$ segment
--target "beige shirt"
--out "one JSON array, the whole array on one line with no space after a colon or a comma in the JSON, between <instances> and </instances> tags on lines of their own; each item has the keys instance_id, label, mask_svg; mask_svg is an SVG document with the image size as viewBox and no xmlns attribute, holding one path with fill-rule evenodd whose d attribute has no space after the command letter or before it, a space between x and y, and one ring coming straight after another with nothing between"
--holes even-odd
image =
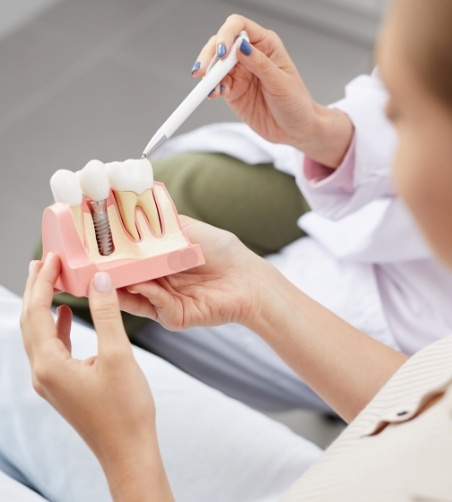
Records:
<instances>
[{"instance_id":1,"label":"beige shirt","mask_svg":"<svg viewBox=\"0 0 452 502\"><path fill-rule=\"evenodd\" d=\"M423 349L405 363L370 403L328 449L325 453L293 486L283 498L282 502L306 501L310 502L363 501L452 501L452 337L447 337Z\"/></svg>"}]
</instances>

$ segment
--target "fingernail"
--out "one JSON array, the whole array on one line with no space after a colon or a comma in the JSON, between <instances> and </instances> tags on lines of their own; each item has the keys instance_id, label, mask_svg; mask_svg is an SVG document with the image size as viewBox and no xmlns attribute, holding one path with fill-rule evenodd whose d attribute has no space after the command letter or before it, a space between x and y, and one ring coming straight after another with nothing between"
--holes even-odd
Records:
<instances>
[{"instance_id":1,"label":"fingernail","mask_svg":"<svg viewBox=\"0 0 452 502\"><path fill-rule=\"evenodd\" d=\"M201 62L200 61L196 61L193 66L191 71L192 75L195 71L199 70L200 66L201 66Z\"/></svg>"},{"instance_id":2,"label":"fingernail","mask_svg":"<svg viewBox=\"0 0 452 502\"><path fill-rule=\"evenodd\" d=\"M216 89L214 89L216 88L212 89L208 95L209 98L213 93L214 93Z\"/></svg>"},{"instance_id":3,"label":"fingernail","mask_svg":"<svg viewBox=\"0 0 452 502\"><path fill-rule=\"evenodd\" d=\"M36 269L37 263L37 261L36 260L31 260L29 264L29 275L35 274L34 273Z\"/></svg>"},{"instance_id":4,"label":"fingernail","mask_svg":"<svg viewBox=\"0 0 452 502\"><path fill-rule=\"evenodd\" d=\"M94 281L94 287L97 292L108 292L112 290L112 281L110 275L106 272L99 272L95 274Z\"/></svg>"},{"instance_id":5,"label":"fingernail","mask_svg":"<svg viewBox=\"0 0 452 502\"><path fill-rule=\"evenodd\" d=\"M250 55L252 52L252 47L250 43L245 39L243 39L240 45L240 51L245 55Z\"/></svg>"},{"instance_id":6,"label":"fingernail","mask_svg":"<svg viewBox=\"0 0 452 502\"><path fill-rule=\"evenodd\" d=\"M226 48L225 44L221 43L217 46L217 57L222 58L226 53Z\"/></svg>"},{"instance_id":7,"label":"fingernail","mask_svg":"<svg viewBox=\"0 0 452 502\"><path fill-rule=\"evenodd\" d=\"M48 265L54 258L55 254L54 252L49 252L46 256L44 260L44 265Z\"/></svg>"},{"instance_id":8,"label":"fingernail","mask_svg":"<svg viewBox=\"0 0 452 502\"><path fill-rule=\"evenodd\" d=\"M220 86L220 93L222 93L226 88L222 83Z\"/></svg>"}]
</instances>

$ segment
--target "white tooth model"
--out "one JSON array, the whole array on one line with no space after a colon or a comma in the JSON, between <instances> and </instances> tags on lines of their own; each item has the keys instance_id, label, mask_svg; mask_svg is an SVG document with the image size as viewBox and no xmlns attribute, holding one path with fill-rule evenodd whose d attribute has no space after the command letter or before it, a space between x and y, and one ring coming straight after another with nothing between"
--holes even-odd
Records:
<instances>
[{"instance_id":1,"label":"white tooth model","mask_svg":"<svg viewBox=\"0 0 452 502\"><path fill-rule=\"evenodd\" d=\"M83 239L83 228L82 209L83 193L77 176L74 172L64 169L60 169L54 173L50 180L51 191L56 202L68 203L71 208L79 236Z\"/></svg>"},{"instance_id":2,"label":"white tooth model","mask_svg":"<svg viewBox=\"0 0 452 502\"><path fill-rule=\"evenodd\" d=\"M90 161L84 168L76 173L63 169L56 172L51 179L51 189L57 203L45 208L43 216L43 258L51 251L59 254L61 261L61 273L56 285L57 289L78 296L86 296L93 276L98 270L109 270L114 286L118 288L185 270L204 263L204 259L199 245L190 243L182 230L176 209L164 185L154 181L152 167L148 159L134 160L130 159L123 162L112 162L106 165L97 160Z\"/></svg>"},{"instance_id":3,"label":"white tooth model","mask_svg":"<svg viewBox=\"0 0 452 502\"><path fill-rule=\"evenodd\" d=\"M106 200L108 198L110 190L110 185L105 164L98 160L90 160L82 170L76 172L77 177L78 177L83 194L88 198L94 201Z\"/></svg>"},{"instance_id":4,"label":"white tooth model","mask_svg":"<svg viewBox=\"0 0 452 502\"><path fill-rule=\"evenodd\" d=\"M152 230L157 236L161 235L162 231L157 207L152 190L154 184L152 167L148 159L139 159L141 160L130 159L123 162L113 162L106 164L106 168L110 184L114 192L124 226L132 237L134 239L138 241L140 237L137 227L136 211L137 207L141 208L146 216Z\"/></svg>"}]
</instances>

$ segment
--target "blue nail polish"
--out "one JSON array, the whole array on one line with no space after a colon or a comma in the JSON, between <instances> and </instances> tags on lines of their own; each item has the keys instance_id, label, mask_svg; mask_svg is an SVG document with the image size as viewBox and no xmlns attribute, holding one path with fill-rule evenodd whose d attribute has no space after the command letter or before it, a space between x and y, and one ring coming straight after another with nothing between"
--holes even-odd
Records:
<instances>
[{"instance_id":1,"label":"blue nail polish","mask_svg":"<svg viewBox=\"0 0 452 502\"><path fill-rule=\"evenodd\" d=\"M220 93L222 93L226 88L222 83L220 86Z\"/></svg>"},{"instance_id":2,"label":"blue nail polish","mask_svg":"<svg viewBox=\"0 0 452 502\"><path fill-rule=\"evenodd\" d=\"M250 43L245 39L243 39L240 45L240 50L243 54L248 56L249 55L252 53L252 47Z\"/></svg>"},{"instance_id":3,"label":"blue nail polish","mask_svg":"<svg viewBox=\"0 0 452 502\"><path fill-rule=\"evenodd\" d=\"M193 73L199 69L201 65L201 62L200 61L196 61L193 66L191 72L192 73Z\"/></svg>"},{"instance_id":4,"label":"blue nail polish","mask_svg":"<svg viewBox=\"0 0 452 502\"><path fill-rule=\"evenodd\" d=\"M217 57L222 58L226 53L226 48L225 44L222 43L218 45L217 50Z\"/></svg>"},{"instance_id":5,"label":"blue nail polish","mask_svg":"<svg viewBox=\"0 0 452 502\"><path fill-rule=\"evenodd\" d=\"M212 89L208 95L209 98L213 93L214 93L216 89L214 89L216 88Z\"/></svg>"}]
</instances>

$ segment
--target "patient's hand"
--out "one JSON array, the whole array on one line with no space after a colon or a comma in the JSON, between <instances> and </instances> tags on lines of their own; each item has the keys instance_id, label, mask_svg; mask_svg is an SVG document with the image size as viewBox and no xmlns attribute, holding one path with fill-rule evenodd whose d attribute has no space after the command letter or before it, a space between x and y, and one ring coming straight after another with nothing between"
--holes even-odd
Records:
<instances>
[{"instance_id":1,"label":"patient's hand","mask_svg":"<svg viewBox=\"0 0 452 502\"><path fill-rule=\"evenodd\" d=\"M186 271L132 286L118 291L121 308L130 313L156 320L170 330L181 330L195 325L200 326L217 325L230 322L247 324L250 317L255 314L259 295L259 282L265 279L262 269L268 266L266 262L246 248L233 234L187 217L181 216L183 228L191 242L200 244L207 264Z\"/></svg>"},{"instance_id":2,"label":"patient's hand","mask_svg":"<svg viewBox=\"0 0 452 502\"><path fill-rule=\"evenodd\" d=\"M56 322L50 310L55 284L60 271L60 263L57 255L49 254L44 263L32 262L24 296L21 324L25 347L31 364L34 387L78 432L97 456L107 476L114 499L132 500L137 493L154 493L158 500L171 500L170 494L158 448L155 427L155 408L148 384L141 370L134 359L130 344L123 327L116 293L112 288L109 275L105 273L96 274L90 289L90 307L98 339L98 355L85 360L73 359L71 355L71 311L67 306L60 307Z\"/></svg>"}]
</instances>

